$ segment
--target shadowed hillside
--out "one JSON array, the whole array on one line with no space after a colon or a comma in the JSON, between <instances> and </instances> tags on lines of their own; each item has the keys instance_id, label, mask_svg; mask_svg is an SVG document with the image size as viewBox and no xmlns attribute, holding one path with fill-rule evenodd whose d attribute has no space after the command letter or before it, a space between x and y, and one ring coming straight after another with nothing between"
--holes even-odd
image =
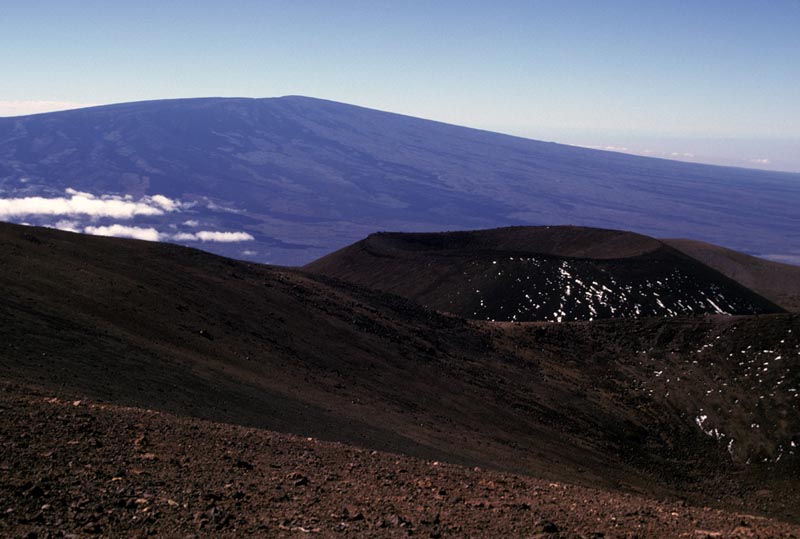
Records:
<instances>
[{"instance_id":1,"label":"shadowed hillside","mask_svg":"<svg viewBox=\"0 0 800 539\"><path fill-rule=\"evenodd\" d=\"M800 312L800 266L778 263L758 258L707 243L683 239L668 239L663 242L691 256L751 289L788 311Z\"/></svg>"},{"instance_id":2,"label":"shadowed hillside","mask_svg":"<svg viewBox=\"0 0 800 539\"><path fill-rule=\"evenodd\" d=\"M419 234L379 233L307 265L306 270L403 296L431 308L468 318L504 321L555 321L672 316L704 313L741 314L780 312L780 308L717 272L655 239L633 233L576 227L517 227L480 231Z\"/></svg>"},{"instance_id":3,"label":"shadowed hillside","mask_svg":"<svg viewBox=\"0 0 800 539\"><path fill-rule=\"evenodd\" d=\"M6 224L0 226L0 379L35 386L58 396L108 402L315 437L421 457L524 473L550 479L663 496L676 496L736 509L798 519L797 468L800 323L798 315L625 320L561 324L497 324L468 321L427 310L400 298L297 271L238 262L174 245L94 237Z\"/></svg>"}]
</instances>

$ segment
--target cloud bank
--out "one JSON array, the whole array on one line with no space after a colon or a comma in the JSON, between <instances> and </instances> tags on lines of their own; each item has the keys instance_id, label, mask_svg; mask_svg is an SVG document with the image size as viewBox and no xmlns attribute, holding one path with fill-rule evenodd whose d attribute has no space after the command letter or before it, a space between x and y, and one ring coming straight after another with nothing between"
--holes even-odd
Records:
<instances>
[{"instance_id":1,"label":"cloud bank","mask_svg":"<svg viewBox=\"0 0 800 539\"><path fill-rule=\"evenodd\" d=\"M201 231L194 233L179 233L173 234L161 232L151 227L139 227L116 224L105 226L89 226L83 227L82 231L88 234L112 237L130 238L151 241L192 241L226 243L249 241L255 241L254 237L250 233L239 231L235 232ZM69 221L58 221L53 228L80 233L81 229L77 227L77 223Z\"/></svg>"},{"instance_id":2,"label":"cloud bank","mask_svg":"<svg viewBox=\"0 0 800 539\"><path fill-rule=\"evenodd\" d=\"M222 242L227 243L231 242L252 241L255 239L251 234L244 232L228 232L206 231L199 231L195 233L178 233L171 236L171 239L178 241L191 241L214 242Z\"/></svg>"},{"instance_id":3,"label":"cloud bank","mask_svg":"<svg viewBox=\"0 0 800 539\"><path fill-rule=\"evenodd\" d=\"M136 201L129 195L104 195L100 197L91 194L70 189L66 189L66 193L69 197L46 198L42 197L32 197L0 199L0 219L41 215L72 216L107 217L118 219L131 219L137 216L155 216L177 211L182 207L180 202L161 195L145 196Z\"/></svg>"},{"instance_id":4,"label":"cloud bank","mask_svg":"<svg viewBox=\"0 0 800 539\"><path fill-rule=\"evenodd\" d=\"M29 197L0 199L0 220L16 218L55 216L61 218L49 226L61 230L102 236L128 238L150 241L203 242L228 243L254 241L254 236L244 231L218 231L206 230L172 233L162 232L151 226L143 227L118 223L102 224L97 223L98 218L131 220L137 217L161 216L173 213L179 213L193 205L158 194L135 199L129 195L105 195L99 196L69 188L64 191L67 196L50 198L37 196ZM183 222L184 226L197 227L200 223L195 219L190 219ZM88 217L93 224L84 226L79 221Z\"/></svg>"},{"instance_id":5,"label":"cloud bank","mask_svg":"<svg viewBox=\"0 0 800 539\"><path fill-rule=\"evenodd\" d=\"M118 224L114 224L109 226L88 226L83 229L85 233L93 235L113 237L130 238L151 241L161 241L162 235L154 228L148 228L128 226Z\"/></svg>"}]
</instances>

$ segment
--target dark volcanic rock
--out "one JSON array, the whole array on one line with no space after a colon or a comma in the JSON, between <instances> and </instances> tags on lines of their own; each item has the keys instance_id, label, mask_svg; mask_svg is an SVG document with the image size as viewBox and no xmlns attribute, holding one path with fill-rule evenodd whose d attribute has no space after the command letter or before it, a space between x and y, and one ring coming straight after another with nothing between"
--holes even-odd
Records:
<instances>
[{"instance_id":1,"label":"dark volcanic rock","mask_svg":"<svg viewBox=\"0 0 800 539\"><path fill-rule=\"evenodd\" d=\"M699 241L680 239L671 239L664 242L713 268L734 280L758 293L771 301L789 311L800 312L800 266L778 263L750 256L728 249Z\"/></svg>"},{"instance_id":2,"label":"dark volcanic rock","mask_svg":"<svg viewBox=\"0 0 800 539\"><path fill-rule=\"evenodd\" d=\"M349 482L406 486L400 503L385 490L379 506L338 495L324 518L348 504L358 508L365 520L334 522L376 528L394 514L408 520L416 533L464 534L435 522L439 506L480 509L483 516L509 512L552 520L567 534L575 530L562 514L538 514L530 493L515 499L503 498L513 487L494 478L463 485L405 473L403 461L374 475L365 461L378 449L434 461L432 468L456 463L528 474L560 484L573 483L670 499L675 496L740 512L800 518L798 487L800 315L709 316L561 323L496 323L469 321L428 310L402 298L298 271L239 262L172 245L93 237L8 224L0 226L0 378L12 382L2 395L19 394L19 386L36 386L59 399L33 417L9 404L0 409L0 466L4 519L16 527L41 512L47 526L58 530L58 520L48 521L50 511L77 533L89 522L111 527L101 516L110 510L128 511L149 529L172 511L185 511L192 524L211 534L217 525L232 533L245 526L266 526L265 536L319 528L321 523L304 519L296 503L306 497L323 498ZM341 467L328 468L311 442L284 459L280 443L260 454L246 438L220 439L192 421L173 439L170 425L136 414L112 429L99 417L104 403L137 407L346 443L368 449L345 449ZM181 483L184 490L172 491L152 476L152 469L186 476L209 464L216 480ZM242 525L249 496L260 496L286 513ZM74 465L63 470L76 484L74 490L51 477L58 461ZM424 494L438 501L418 511L412 502ZM40 498L25 494L37 485L43 489ZM198 335L201 328L215 337L212 341ZM394 530L407 531L400 520Z\"/></svg>"},{"instance_id":3,"label":"dark volcanic rock","mask_svg":"<svg viewBox=\"0 0 800 539\"><path fill-rule=\"evenodd\" d=\"M744 523L740 514L645 497L433 462L268 431L183 418L152 411L87 402L80 416L92 418L105 449L93 452L82 443L62 443L81 438L74 419L79 414L71 403L20 387L0 393L0 430L3 436L0 453L4 467L0 469L0 536L34 538L53 537L171 537L218 538L267 537L461 538L534 537L558 538L643 537L651 538L702 537L788 538L800 536L800 527L752 515ZM124 477L115 475L117 463L136 461L136 447L127 442L146 431L156 452L173 455L184 467L163 460L144 462ZM272 493L286 479L270 467L294 468L296 474L319 479L324 489L296 489L292 497L276 504ZM7 485L19 483L30 473L46 473L51 486L47 511ZM223 465L231 448L262 471L256 479L250 470ZM27 446L10 448L7 441L25 437L33 442ZM111 481L75 471L79 469L102 471ZM120 492L129 495L132 503L120 503ZM51 453L44 467L40 454ZM453 499L440 495L442 489L452 494ZM510 509L522 506L529 507L524 512Z\"/></svg>"},{"instance_id":4,"label":"dark volcanic rock","mask_svg":"<svg viewBox=\"0 0 800 539\"><path fill-rule=\"evenodd\" d=\"M305 266L308 271L403 296L428 307L467 318L498 321L557 321L674 316L700 314L757 314L781 312L781 308L709 267L655 239L627 232L577 227L515 227L509 228L463 232L435 233L378 233Z\"/></svg>"}]
</instances>

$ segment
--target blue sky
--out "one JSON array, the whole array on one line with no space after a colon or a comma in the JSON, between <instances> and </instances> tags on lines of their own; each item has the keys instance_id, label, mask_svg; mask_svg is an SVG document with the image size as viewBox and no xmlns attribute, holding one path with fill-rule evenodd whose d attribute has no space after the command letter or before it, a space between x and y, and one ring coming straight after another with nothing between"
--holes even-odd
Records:
<instances>
[{"instance_id":1,"label":"blue sky","mask_svg":"<svg viewBox=\"0 0 800 539\"><path fill-rule=\"evenodd\" d=\"M671 2L665 1L509 1L501 2L313 0L271 1L71 1L3 0L0 42L3 76L0 80L0 116L71 106L174 97L308 95L530 137L645 154L800 172L800 0Z\"/></svg>"}]
</instances>

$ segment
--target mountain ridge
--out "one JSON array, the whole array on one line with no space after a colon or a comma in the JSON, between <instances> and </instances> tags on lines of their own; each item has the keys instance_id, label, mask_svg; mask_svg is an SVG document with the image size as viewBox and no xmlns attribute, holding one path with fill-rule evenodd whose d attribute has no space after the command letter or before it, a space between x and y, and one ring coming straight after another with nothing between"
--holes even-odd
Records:
<instances>
[{"instance_id":1,"label":"mountain ridge","mask_svg":"<svg viewBox=\"0 0 800 539\"><path fill-rule=\"evenodd\" d=\"M606 154L614 154L647 161L663 161L672 164L676 163L759 172L781 175L798 176L800 172L788 171L776 171L752 168L741 166L681 161L664 157L631 154L619 151L564 143L553 140L536 139L524 136L425 117L362 105L300 94L288 94L279 96L265 97L223 96L203 96L148 99L125 102L101 104L55 111L34 113L11 116L0 116L0 120L21 119L37 116L77 113L104 109L113 110L153 104L175 104L188 103L207 104L229 102L295 102L317 103L343 107L442 126L489 134L495 136L548 145L562 146Z\"/></svg>"},{"instance_id":2,"label":"mountain ridge","mask_svg":"<svg viewBox=\"0 0 800 539\"><path fill-rule=\"evenodd\" d=\"M543 227L513 227L474 231L427 233L377 233L305 266L305 270L402 296L432 308L466 318L504 321L589 320L605 318L688 315L702 313L748 314L782 312L781 308L713 268L657 239L629 232L570 226L547 226Z\"/></svg>"},{"instance_id":3,"label":"mountain ridge","mask_svg":"<svg viewBox=\"0 0 800 539\"><path fill-rule=\"evenodd\" d=\"M225 256L299 266L379 230L428 231L571 223L578 225L631 230L657 237L691 237L751 253L789 257L800 256L800 239L789 231L798 228L795 207L800 201L800 175L676 162L543 142L312 98L291 96L280 98L202 98L118 104L29 116L0 118L0 196L7 199L34 196L59 197L69 188L90 194L141 197L159 194L184 202L174 213L122 222L107 219L99 224L151 227L180 238L191 238L193 221L211 231L248 233L254 238L247 243L209 243L203 246ZM14 221L58 227L58 216L15 216ZM86 218L73 215L74 229L98 225Z\"/></svg>"}]
</instances>

